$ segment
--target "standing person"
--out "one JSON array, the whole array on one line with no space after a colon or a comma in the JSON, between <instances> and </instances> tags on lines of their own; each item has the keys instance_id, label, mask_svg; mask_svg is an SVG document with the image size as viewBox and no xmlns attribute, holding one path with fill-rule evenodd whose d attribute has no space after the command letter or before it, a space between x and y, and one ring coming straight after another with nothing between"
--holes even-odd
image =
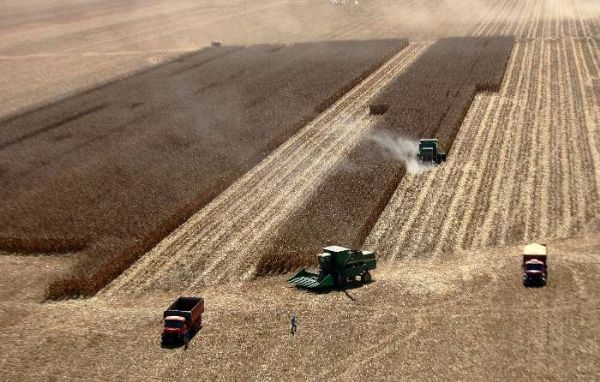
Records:
<instances>
[{"instance_id":1,"label":"standing person","mask_svg":"<svg viewBox=\"0 0 600 382\"><path fill-rule=\"evenodd\" d=\"M291 319L291 334L294 336L297 330L297 319L295 314L293 312Z\"/></svg>"},{"instance_id":2,"label":"standing person","mask_svg":"<svg viewBox=\"0 0 600 382\"><path fill-rule=\"evenodd\" d=\"M186 331L184 338L184 350L187 350L189 346L189 331Z\"/></svg>"}]
</instances>

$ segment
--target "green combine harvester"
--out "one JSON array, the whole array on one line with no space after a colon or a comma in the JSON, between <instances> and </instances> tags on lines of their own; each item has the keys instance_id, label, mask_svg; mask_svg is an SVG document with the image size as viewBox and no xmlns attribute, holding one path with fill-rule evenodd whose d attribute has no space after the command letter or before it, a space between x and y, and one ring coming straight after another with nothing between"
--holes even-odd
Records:
<instances>
[{"instance_id":1,"label":"green combine harvester","mask_svg":"<svg viewBox=\"0 0 600 382\"><path fill-rule=\"evenodd\" d=\"M362 282L367 283L371 281L371 275L369 271L376 268L376 260L375 253L371 251L354 250L339 246L330 246L324 248L322 253L318 255L318 260L320 268L319 274L308 272L305 268L287 281L298 287L317 290L334 287L345 288L349 280L353 280L359 275Z\"/></svg>"},{"instance_id":2,"label":"green combine harvester","mask_svg":"<svg viewBox=\"0 0 600 382\"><path fill-rule=\"evenodd\" d=\"M447 153L441 151L438 139L421 139L419 143L419 151L417 155L418 160L422 162L433 162L439 164L446 161Z\"/></svg>"}]
</instances>

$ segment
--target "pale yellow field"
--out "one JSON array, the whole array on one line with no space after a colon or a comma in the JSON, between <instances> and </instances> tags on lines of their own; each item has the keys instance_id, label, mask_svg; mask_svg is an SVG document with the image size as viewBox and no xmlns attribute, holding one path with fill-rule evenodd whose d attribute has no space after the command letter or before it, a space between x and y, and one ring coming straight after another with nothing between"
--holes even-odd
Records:
<instances>
[{"instance_id":1,"label":"pale yellow field","mask_svg":"<svg viewBox=\"0 0 600 382\"><path fill-rule=\"evenodd\" d=\"M48 280L67 271L77 253L59 256L30 256L2 253L0 261L0 380L357 380L600 380L600 264L600 2L588 0L366 1L339 3L324 1L158 1L139 2L62 0L54 5L32 1L5 1L0 23L0 114L5 117L208 45L213 39L238 44L391 37L409 37L411 44L170 235L94 298L41 303ZM381 261L372 284L347 291L315 295L288 287L283 276L255 279L253 273L259 259L283 219L313 196L324 175L368 132L374 121L368 114L368 101L384 86L409 67L438 37L513 35L516 41L500 92L477 95L444 164L426 173L406 175L364 245L379 252ZM161 311L180 293L206 297L206 323L187 350L159 348ZM520 245L531 240L549 243L550 274L547 288L523 289L520 280ZM288 320L293 311L299 318L299 335L293 339L288 332Z\"/></svg>"}]
</instances>

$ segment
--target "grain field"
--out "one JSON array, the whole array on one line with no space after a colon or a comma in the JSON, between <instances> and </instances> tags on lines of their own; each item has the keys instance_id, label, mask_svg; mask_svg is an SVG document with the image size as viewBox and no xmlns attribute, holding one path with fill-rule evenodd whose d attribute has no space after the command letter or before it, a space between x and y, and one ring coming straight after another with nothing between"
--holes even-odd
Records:
<instances>
[{"instance_id":1,"label":"grain field","mask_svg":"<svg viewBox=\"0 0 600 382\"><path fill-rule=\"evenodd\" d=\"M453 250L502 246L569 236L586 230L597 219L599 204L600 160L598 134L598 94L594 87L598 71L598 45L594 32L597 20L582 17L585 2L513 2L506 12L512 12L518 21L511 23L503 22L503 12L476 29L475 35L515 35L516 42L500 94L480 94L476 98L450 152L448 162L425 174L407 176L398 189L365 244L377 249L386 260L425 256L440 256Z\"/></svg>"},{"instance_id":2,"label":"grain field","mask_svg":"<svg viewBox=\"0 0 600 382\"><path fill-rule=\"evenodd\" d=\"M108 287L109 293L119 290L138 291L166 288L181 288L181 282L185 279L186 286L191 288L208 283L247 279L253 276L254 268L262 253L261 246L267 245L275 228L284 221L292 210L310 198L320 181L363 136L372 122L368 115L368 103L378 89L405 70L430 44L426 42L410 45L283 145L175 231Z\"/></svg>"},{"instance_id":3,"label":"grain field","mask_svg":"<svg viewBox=\"0 0 600 382\"><path fill-rule=\"evenodd\" d=\"M590 0L364 0L357 1L283 0L120 1L116 0L6 0L0 22L0 98L2 119L77 92L181 56L219 39L231 45L277 44L283 42L409 38L410 44L233 183L94 297L46 302L48 281L69 274L81 253L35 255L0 251L0 380L290 380L294 381L411 380L468 380L545 381L600 380L600 286L598 282L600 238L600 1ZM408 71L442 37L512 37L514 44L499 91L479 93L474 98L449 151L448 161L429 170L404 176L363 245L377 251L380 259L371 284L316 294L289 287L286 275L254 277L255 266L289 216L315 198L322 183L383 117L369 115L369 102ZM162 312L178 295L205 297L204 326L186 349L160 347ZM545 288L523 288L520 250L530 240L549 244L549 281ZM290 315L298 316L298 334L290 336Z\"/></svg>"}]
</instances>

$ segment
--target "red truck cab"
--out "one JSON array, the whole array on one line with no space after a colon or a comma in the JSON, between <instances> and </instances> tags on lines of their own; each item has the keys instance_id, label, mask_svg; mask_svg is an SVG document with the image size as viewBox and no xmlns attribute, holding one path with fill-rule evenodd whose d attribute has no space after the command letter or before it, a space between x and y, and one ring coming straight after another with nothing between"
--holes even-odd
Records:
<instances>
[{"instance_id":1,"label":"red truck cab","mask_svg":"<svg viewBox=\"0 0 600 382\"><path fill-rule=\"evenodd\" d=\"M202 315L204 311L204 299L199 297L179 297L174 303L170 305L168 309L163 312L163 323L164 323L161 341L163 345L175 344L179 345L185 342L202 327Z\"/></svg>"},{"instance_id":2,"label":"red truck cab","mask_svg":"<svg viewBox=\"0 0 600 382\"><path fill-rule=\"evenodd\" d=\"M531 285L546 286L548 276L547 267L547 252L546 245L542 244L533 243L524 246L522 267L523 271L523 282L524 286L533 286Z\"/></svg>"}]
</instances>

